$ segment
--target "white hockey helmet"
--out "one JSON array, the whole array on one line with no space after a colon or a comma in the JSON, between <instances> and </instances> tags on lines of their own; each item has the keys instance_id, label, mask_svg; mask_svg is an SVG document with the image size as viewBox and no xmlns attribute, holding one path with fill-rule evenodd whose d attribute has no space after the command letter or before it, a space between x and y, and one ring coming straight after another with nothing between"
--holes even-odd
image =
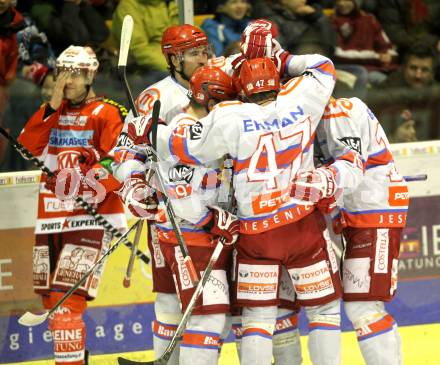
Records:
<instances>
[{"instance_id":1,"label":"white hockey helmet","mask_svg":"<svg viewBox=\"0 0 440 365\"><path fill-rule=\"evenodd\" d=\"M88 47L75 46L71 45L60 54L56 61L56 72L58 73L62 71L79 72L85 72L86 77L89 78L88 82L92 83L93 79L96 74L99 64L96 55L92 49Z\"/></svg>"}]
</instances>

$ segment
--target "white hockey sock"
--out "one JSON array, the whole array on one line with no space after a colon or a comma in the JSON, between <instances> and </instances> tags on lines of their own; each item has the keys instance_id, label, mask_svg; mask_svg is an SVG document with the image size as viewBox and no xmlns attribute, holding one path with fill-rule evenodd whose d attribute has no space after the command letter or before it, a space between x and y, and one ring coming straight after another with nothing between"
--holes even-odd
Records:
<instances>
[{"instance_id":1,"label":"white hockey sock","mask_svg":"<svg viewBox=\"0 0 440 365\"><path fill-rule=\"evenodd\" d=\"M360 349L362 353L364 360L367 365L402 365L401 339L395 322L393 317L385 311L384 303L379 301L363 302L359 302L345 302L345 308L347 315L352 322L356 332Z\"/></svg>"},{"instance_id":2,"label":"white hockey sock","mask_svg":"<svg viewBox=\"0 0 440 365\"><path fill-rule=\"evenodd\" d=\"M311 360L314 365L337 365L341 363L341 342L340 319L340 300L336 300L324 305L305 308L309 322L308 347Z\"/></svg>"},{"instance_id":3,"label":"white hockey sock","mask_svg":"<svg viewBox=\"0 0 440 365\"><path fill-rule=\"evenodd\" d=\"M167 347L176 330L182 316L179 301L176 294L170 294L158 293L155 302L155 308L156 320L152 322L153 330L153 346L156 359L161 356ZM179 365L179 351L180 345L177 344L168 362L168 365Z\"/></svg>"},{"instance_id":4,"label":"white hockey sock","mask_svg":"<svg viewBox=\"0 0 440 365\"><path fill-rule=\"evenodd\" d=\"M220 334L225 325L225 314L212 314L210 315L195 315L191 316L186 330L185 330L181 344L180 353L180 365L216 365L218 361L219 351L218 353Z\"/></svg>"},{"instance_id":5,"label":"white hockey sock","mask_svg":"<svg viewBox=\"0 0 440 365\"><path fill-rule=\"evenodd\" d=\"M298 327L298 314L290 310L278 308L278 314L273 337L273 354L275 361L275 365L300 365L302 361L300 338Z\"/></svg>"},{"instance_id":6,"label":"white hockey sock","mask_svg":"<svg viewBox=\"0 0 440 365\"><path fill-rule=\"evenodd\" d=\"M230 314L226 314L225 321L225 325L221 333L220 332L219 345L219 350L218 348L219 355L220 355L223 344L226 339L231 331L232 327L232 317Z\"/></svg>"},{"instance_id":7,"label":"white hockey sock","mask_svg":"<svg viewBox=\"0 0 440 365\"><path fill-rule=\"evenodd\" d=\"M241 347L240 360L240 365L270 365L272 361L272 338L276 320L277 310L277 306L272 306L268 307L247 307L243 308L242 320L243 332Z\"/></svg>"}]
</instances>

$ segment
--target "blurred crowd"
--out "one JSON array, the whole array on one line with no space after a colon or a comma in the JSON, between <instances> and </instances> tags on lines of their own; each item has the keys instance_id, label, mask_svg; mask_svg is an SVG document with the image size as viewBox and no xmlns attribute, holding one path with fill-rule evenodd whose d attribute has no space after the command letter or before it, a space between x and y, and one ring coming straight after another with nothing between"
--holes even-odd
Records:
<instances>
[{"instance_id":1,"label":"blurred crowd","mask_svg":"<svg viewBox=\"0 0 440 365\"><path fill-rule=\"evenodd\" d=\"M282 47L294 54L319 53L330 57L336 65L338 79L334 94L337 98L357 96L366 102L380 120L393 143L440 139L440 102L439 66L440 38L440 0L194 0L195 22L207 33L214 56L229 55L238 52L241 33L251 19L266 18L276 24L279 34L278 39ZM117 61L122 22L125 15L130 14L135 21L127 68L129 82L136 97L142 89L167 75L167 66L160 50L160 42L164 29L179 22L178 9L175 0L0 0L0 124L16 137L28 119L43 102L49 100L54 82L53 72L56 58L62 50L70 45L91 46L97 54L101 66L94 85L98 93L126 105L126 100L117 75ZM0 137L0 171L17 171L30 168L4 140Z\"/></svg>"}]
</instances>

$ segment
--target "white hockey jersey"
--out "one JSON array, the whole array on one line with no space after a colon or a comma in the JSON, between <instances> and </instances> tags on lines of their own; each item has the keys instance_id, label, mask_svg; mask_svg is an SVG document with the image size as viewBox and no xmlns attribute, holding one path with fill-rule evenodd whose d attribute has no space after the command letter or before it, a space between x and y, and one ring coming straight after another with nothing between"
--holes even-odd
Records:
<instances>
[{"instance_id":1,"label":"white hockey jersey","mask_svg":"<svg viewBox=\"0 0 440 365\"><path fill-rule=\"evenodd\" d=\"M339 214L335 216L335 227L338 231L345 225L353 227L404 227L406 223L406 217L409 201L407 185L403 178L397 171L386 135L379 122L369 108L358 97L348 99L333 99L326 108L320 125L317 131L317 139L325 163L329 163L338 158L337 146L342 144L361 153L366 169L364 177L358 186L344 191ZM327 138L330 134L333 138Z\"/></svg>"},{"instance_id":2,"label":"white hockey jersey","mask_svg":"<svg viewBox=\"0 0 440 365\"><path fill-rule=\"evenodd\" d=\"M302 69L302 75L289 81L283 86L274 102L263 106L238 102L224 102L217 105L208 116L199 121L180 120L176 122L176 127L172 130L164 126L159 129L158 150L160 155L168 150L183 163L200 165L219 159L228 154L233 159L235 196L237 200L242 233L254 234L296 221L312 212L315 207L311 204L293 200L289 195L291 180L300 169L313 169L313 161L309 159L310 166L304 166L303 153L313 142L314 134L333 89L335 82L335 70L330 60L320 55L293 56L288 67Z\"/></svg>"}]
</instances>

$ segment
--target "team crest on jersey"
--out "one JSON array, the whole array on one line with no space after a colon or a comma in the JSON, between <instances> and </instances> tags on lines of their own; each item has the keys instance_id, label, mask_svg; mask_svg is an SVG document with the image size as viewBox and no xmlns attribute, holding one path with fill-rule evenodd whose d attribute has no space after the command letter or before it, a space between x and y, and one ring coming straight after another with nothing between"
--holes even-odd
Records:
<instances>
[{"instance_id":1,"label":"team crest on jersey","mask_svg":"<svg viewBox=\"0 0 440 365\"><path fill-rule=\"evenodd\" d=\"M177 165L169 169L169 174L168 172L170 182L183 182L190 183L193 177L194 173L194 168L181 164L182 165Z\"/></svg>"},{"instance_id":2,"label":"team crest on jersey","mask_svg":"<svg viewBox=\"0 0 440 365\"><path fill-rule=\"evenodd\" d=\"M136 102L136 105L140 114L146 114L151 110L152 110L154 103L156 100L160 99L160 92L159 90L155 88L151 88L146 90L141 93Z\"/></svg>"},{"instance_id":3,"label":"team crest on jersey","mask_svg":"<svg viewBox=\"0 0 440 365\"><path fill-rule=\"evenodd\" d=\"M68 150L69 151L64 151L59 153L57 157L57 168L61 170L67 168L73 168L79 165L79 159L81 155L82 154L78 151Z\"/></svg>"},{"instance_id":4,"label":"team crest on jersey","mask_svg":"<svg viewBox=\"0 0 440 365\"><path fill-rule=\"evenodd\" d=\"M194 123L196 124L191 125L190 130L190 139L193 140L197 140L201 139L201 137L203 130L203 125L199 122Z\"/></svg>"},{"instance_id":5,"label":"team crest on jersey","mask_svg":"<svg viewBox=\"0 0 440 365\"><path fill-rule=\"evenodd\" d=\"M343 143L343 144L359 153L361 153L361 139L357 137L344 137L337 139Z\"/></svg>"}]
</instances>

